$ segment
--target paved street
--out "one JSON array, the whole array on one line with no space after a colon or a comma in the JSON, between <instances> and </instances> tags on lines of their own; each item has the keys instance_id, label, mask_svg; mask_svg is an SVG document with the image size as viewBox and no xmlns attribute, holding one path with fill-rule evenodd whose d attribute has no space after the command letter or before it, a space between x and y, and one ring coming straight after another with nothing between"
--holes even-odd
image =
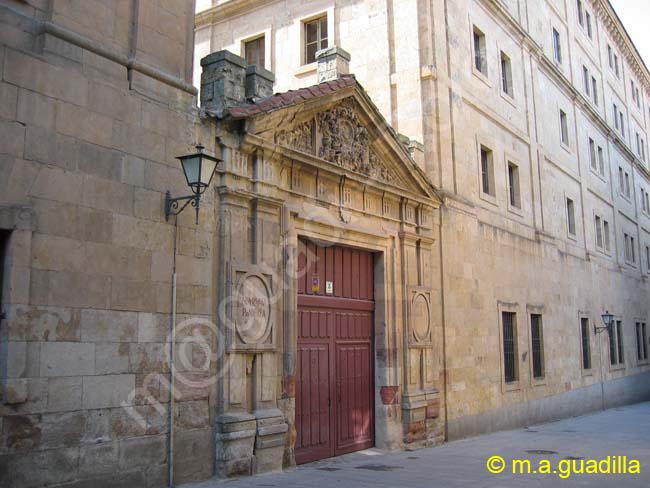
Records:
<instances>
[{"instance_id":1,"label":"paved street","mask_svg":"<svg viewBox=\"0 0 650 488\"><path fill-rule=\"evenodd\" d=\"M243 479L185 485L184 488L222 488L277 487L286 488L334 486L338 488L357 487L474 487L555 487L559 486L594 487L649 487L650 483L650 403L643 403L567 420L449 443L440 447L412 452L384 453L375 449L301 466L288 472ZM541 459L549 459L553 470L561 466L566 470L574 460L578 468L581 462L578 458L602 460L608 456L627 456L628 461L637 458L640 462L640 474L624 475L572 474L566 479L561 479L558 474L512 474L510 460L515 459L529 459L533 470ZM486 460L493 455L503 456L508 466L502 474L489 474L486 469Z\"/></svg>"}]
</instances>

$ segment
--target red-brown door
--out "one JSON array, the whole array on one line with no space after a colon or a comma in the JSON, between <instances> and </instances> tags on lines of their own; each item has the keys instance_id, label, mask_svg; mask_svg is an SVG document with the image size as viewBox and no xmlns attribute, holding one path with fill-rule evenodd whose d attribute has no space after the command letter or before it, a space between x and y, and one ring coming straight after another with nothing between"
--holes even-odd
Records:
<instances>
[{"instance_id":1,"label":"red-brown door","mask_svg":"<svg viewBox=\"0 0 650 488\"><path fill-rule=\"evenodd\" d=\"M372 253L335 246L320 246L308 241L300 241L298 268L298 341L296 381L296 423L297 435L295 455L298 464L343 454L374 446L373 363L373 319L374 305L373 272L374 261Z\"/></svg>"}]
</instances>

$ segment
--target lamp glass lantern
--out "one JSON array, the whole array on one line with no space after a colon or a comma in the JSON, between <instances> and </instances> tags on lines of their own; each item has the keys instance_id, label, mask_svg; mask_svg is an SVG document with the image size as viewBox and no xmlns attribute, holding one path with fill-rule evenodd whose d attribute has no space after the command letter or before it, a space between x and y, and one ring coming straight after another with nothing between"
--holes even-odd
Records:
<instances>
[{"instance_id":1,"label":"lamp glass lantern","mask_svg":"<svg viewBox=\"0 0 650 488\"><path fill-rule=\"evenodd\" d=\"M597 334L607 329L608 333L611 333L612 323L613 323L614 315L610 313L607 309L606 312L601 315L601 318L603 322L604 326L605 327L594 327L595 329L596 334Z\"/></svg>"},{"instance_id":2,"label":"lamp glass lantern","mask_svg":"<svg viewBox=\"0 0 650 488\"><path fill-rule=\"evenodd\" d=\"M194 195L172 198L169 190L166 194L165 209L166 218L168 221L170 215L177 215L189 204L195 207L197 225L200 202L200 196L209 186L213 177L218 164L221 160L204 153L204 146L200 145L196 146L196 152L188 155L177 157L180 161L188 185L191 189ZM183 201L186 202L181 206L178 204Z\"/></svg>"}]
</instances>

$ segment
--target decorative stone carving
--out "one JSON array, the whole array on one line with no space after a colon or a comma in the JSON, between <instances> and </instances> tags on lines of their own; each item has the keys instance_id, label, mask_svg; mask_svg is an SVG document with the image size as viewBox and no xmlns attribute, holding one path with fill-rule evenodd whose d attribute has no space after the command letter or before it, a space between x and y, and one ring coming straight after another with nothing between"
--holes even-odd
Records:
<instances>
[{"instance_id":1,"label":"decorative stone carving","mask_svg":"<svg viewBox=\"0 0 650 488\"><path fill-rule=\"evenodd\" d=\"M410 295L409 314L410 336L410 345L413 347L429 347L431 344L431 319L430 294L426 291L419 289L412 289Z\"/></svg>"},{"instance_id":2,"label":"decorative stone carving","mask_svg":"<svg viewBox=\"0 0 650 488\"><path fill-rule=\"evenodd\" d=\"M274 349L274 303L272 283L272 277L255 266L240 265L234 270L232 294L229 302L229 310L230 324L227 328L229 351L263 352Z\"/></svg>"},{"instance_id":3,"label":"decorative stone carving","mask_svg":"<svg viewBox=\"0 0 650 488\"><path fill-rule=\"evenodd\" d=\"M291 130L282 130L277 132L275 136L275 142L280 145L291 147L300 151L314 154L314 121L313 119L300 124Z\"/></svg>"},{"instance_id":4,"label":"decorative stone carving","mask_svg":"<svg viewBox=\"0 0 650 488\"><path fill-rule=\"evenodd\" d=\"M394 183L395 179L391 172L371 149L370 138L367 130L360 122L354 109L346 104L342 103L330 109L317 115L320 130L321 142L319 152L319 157L336 164L346 169L360 173L377 180Z\"/></svg>"},{"instance_id":5,"label":"decorative stone carving","mask_svg":"<svg viewBox=\"0 0 650 488\"><path fill-rule=\"evenodd\" d=\"M254 344L260 341L264 336L268 328L271 314L270 301L270 295L266 284L260 276L254 275L249 275L244 278L240 284L237 294L237 307L236 330L239 337L245 344Z\"/></svg>"}]
</instances>

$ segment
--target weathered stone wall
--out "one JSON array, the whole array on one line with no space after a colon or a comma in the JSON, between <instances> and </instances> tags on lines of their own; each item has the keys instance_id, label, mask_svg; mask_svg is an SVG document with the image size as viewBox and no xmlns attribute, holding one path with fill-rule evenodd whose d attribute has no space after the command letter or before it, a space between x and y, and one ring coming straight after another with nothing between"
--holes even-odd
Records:
<instances>
[{"instance_id":1,"label":"weathered stone wall","mask_svg":"<svg viewBox=\"0 0 650 488\"><path fill-rule=\"evenodd\" d=\"M276 90L303 87L316 81L316 65L302 65L301 21L327 13L330 43L351 53L350 68L395 129L424 144L422 168L446 197L441 217L443 294L441 333L437 340L445 343L444 367L449 437L457 437L591 410L602 406L598 383L605 379L605 405L648 398L650 386L647 361L636 361L635 321L647 321L650 315L645 298L650 290L645 246L650 244L650 217L641 204L640 190L650 188L648 165L636 150L635 132L647 143L648 74L629 51L623 29L613 20L609 5L603 1L582 1L592 16L593 41L579 25L573 2L510 0L506 3L493 1L371 1L327 0L311 2L243 2L211 2L216 8L197 13L197 57L224 48L241 54L244 41L264 33L267 45L267 67L276 73ZM610 367L606 334L590 338L592 371L581 370L579 317L588 316L592 328L607 308L624 321L625 366ZM520 381L514 389L503 385L499 328L500 303L509 304L518 315ZM533 309L543 314L546 372L544 381L532 380L528 315ZM482 143L494 152L495 197L481 194L479 148ZM473 70L472 28L475 24L486 36L488 76ZM508 204L507 161L519 165L521 209ZM499 55L503 51L511 59L513 98L502 93ZM595 215L609 222L610 251L596 245ZM598 105L584 95L582 65L597 79ZM591 169L589 138L604 150L604 174ZM625 262L623 232L635 236L636 263ZM576 236L567 234L566 197L575 202ZM560 32L563 63L553 63L552 27ZM567 113L569 144L560 145L559 109ZM619 188L618 167L629 173L631 190L629 199ZM614 130L613 103L624 113L625 136ZM619 56L620 80L608 65L608 42ZM641 88L641 109L631 99L630 78ZM598 352L602 346L602 377Z\"/></svg>"},{"instance_id":2,"label":"weathered stone wall","mask_svg":"<svg viewBox=\"0 0 650 488\"><path fill-rule=\"evenodd\" d=\"M0 229L11 229L2 302L7 318L1 322L0 367L2 402L0 409L0 486L95 486L99 478L115 486L166 486L168 473L170 339L174 224L165 222L163 201L166 189L176 196L190 193L176 157L190 152L197 141L214 150L210 133L199 126L191 84L193 1L80 1L4 0L0 6ZM215 340L210 328L185 322L190 316L213 320L213 192L205 193L198 227L190 210L179 217L177 243L178 378L173 416L175 428L174 461L176 482L211 477L213 470L211 383L204 379L214 373L214 362L202 356L197 337ZM182 344L184 337L192 337L193 343Z\"/></svg>"}]
</instances>

